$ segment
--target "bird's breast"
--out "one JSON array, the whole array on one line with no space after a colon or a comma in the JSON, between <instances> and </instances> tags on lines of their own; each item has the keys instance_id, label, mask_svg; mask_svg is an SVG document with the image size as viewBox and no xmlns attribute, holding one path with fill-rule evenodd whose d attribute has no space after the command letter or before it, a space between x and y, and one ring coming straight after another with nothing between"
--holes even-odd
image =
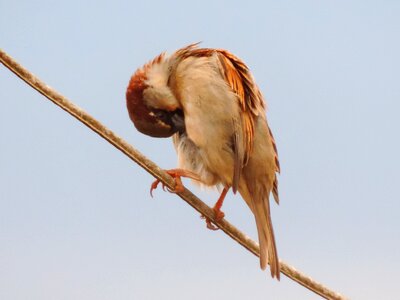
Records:
<instances>
[{"instance_id":1,"label":"bird's breast","mask_svg":"<svg viewBox=\"0 0 400 300\"><path fill-rule=\"evenodd\" d=\"M232 142L232 138L233 132L229 126L232 122L231 120L224 122L196 122L195 118L190 119L185 114L185 119L186 131L182 134L178 134L174 135L175 142L175 146L178 156L178 161L179 167L193 172L197 174L205 185L221 185L228 187L232 185L234 172L234 152Z\"/></svg>"},{"instance_id":2,"label":"bird's breast","mask_svg":"<svg viewBox=\"0 0 400 300\"><path fill-rule=\"evenodd\" d=\"M197 146L187 135L187 133L174 135L174 144L177 152L178 158L178 166L183 169L191 171L197 174L201 179L200 185L211 186L217 185L222 183L221 179L217 172L214 171L212 167L210 167L209 162L206 151Z\"/></svg>"}]
</instances>

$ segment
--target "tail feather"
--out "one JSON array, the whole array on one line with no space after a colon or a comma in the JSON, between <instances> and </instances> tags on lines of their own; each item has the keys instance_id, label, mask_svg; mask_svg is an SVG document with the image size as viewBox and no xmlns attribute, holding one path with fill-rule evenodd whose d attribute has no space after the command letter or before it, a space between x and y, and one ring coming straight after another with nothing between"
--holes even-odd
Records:
<instances>
[{"instance_id":1,"label":"tail feather","mask_svg":"<svg viewBox=\"0 0 400 300\"><path fill-rule=\"evenodd\" d=\"M260 264L263 271L266 267L269 260L270 266L271 276L280 279L280 268L273 229L270 213L270 208L268 196L264 199L254 199L253 197L254 213L258 232L260 248Z\"/></svg>"},{"instance_id":2,"label":"tail feather","mask_svg":"<svg viewBox=\"0 0 400 300\"><path fill-rule=\"evenodd\" d=\"M265 270L269 262L270 266L271 276L280 280L280 266L276 246L274 233L271 219L269 199L268 193L250 193L247 185L241 185L239 190L242 196L254 214L257 228L260 250L260 266L262 270Z\"/></svg>"}]
</instances>

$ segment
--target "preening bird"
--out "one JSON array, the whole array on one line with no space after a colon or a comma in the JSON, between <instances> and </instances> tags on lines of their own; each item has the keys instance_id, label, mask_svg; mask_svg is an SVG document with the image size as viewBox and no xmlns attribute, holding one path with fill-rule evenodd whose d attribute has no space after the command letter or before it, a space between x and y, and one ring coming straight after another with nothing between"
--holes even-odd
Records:
<instances>
[{"instance_id":1,"label":"preening bird","mask_svg":"<svg viewBox=\"0 0 400 300\"><path fill-rule=\"evenodd\" d=\"M182 191L183 187L180 176L188 177L206 186L218 186L222 188L222 193L214 207L215 215L218 221L224 217L221 206L230 187L235 194L238 190L254 215L257 228L260 247L260 264L263 271L269 262L272 277L280 278L280 269L271 219L269 197L271 193L278 204L279 202L277 174L280 170L277 151L273 136L267 122L263 97L248 68L240 59L229 52L221 49L199 48L197 44L192 44L169 55L161 54L135 72L131 78L126 93L127 106L130 118L139 132L154 137L172 137L178 157L178 168L166 171L176 179L175 191ZM206 220L208 228L214 228L210 220ZM158 181L152 184L151 190L157 187Z\"/></svg>"}]
</instances>

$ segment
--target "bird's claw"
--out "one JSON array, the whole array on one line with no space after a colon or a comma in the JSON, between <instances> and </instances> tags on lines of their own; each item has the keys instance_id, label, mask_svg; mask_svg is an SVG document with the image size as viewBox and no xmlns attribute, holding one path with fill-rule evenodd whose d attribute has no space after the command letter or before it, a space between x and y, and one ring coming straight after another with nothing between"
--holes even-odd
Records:
<instances>
[{"instance_id":1,"label":"bird's claw","mask_svg":"<svg viewBox=\"0 0 400 300\"><path fill-rule=\"evenodd\" d=\"M200 216L201 219L205 219L206 223L206 227L209 229L215 231L220 229L214 225L209 218L203 215Z\"/></svg>"},{"instance_id":2,"label":"bird's claw","mask_svg":"<svg viewBox=\"0 0 400 300\"><path fill-rule=\"evenodd\" d=\"M158 186L161 181L158 179L156 179L151 185L150 190L150 194L152 198L153 196L153 190L157 189ZM162 187L165 192L165 185L166 184L162 183Z\"/></svg>"},{"instance_id":3,"label":"bird's claw","mask_svg":"<svg viewBox=\"0 0 400 300\"><path fill-rule=\"evenodd\" d=\"M155 180L152 184L150 190L150 194L153 198L153 193L152 195L153 190L157 189L159 183L161 182L163 190L165 191L167 190L172 193L180 193L184 191L185 189L182 182L181 177L187 177L200 181L200 178L195 174L189 171L187 171L179 169L174 169L170 170L166 170L166 173L173 177L175 181L175 185L173 189L171 189L158 179Z\"/></svg>"},{"instance_id":4,"label":"bird's claw","mask_svg":"<svg viewBox=\"0 0 400 300\"><path fill-rule=\"evenodd\" d=\"M219 230L220 228L216 226L212 223L211 219L203 215L200 216L202 217L200 218L205 219L207 228L214 231ZM214 206L213 211L214 209L215 218L216 222L217 222L221 221L224 217L225 215L221 210L217 209Z\"/></svg>"}]
</instances>

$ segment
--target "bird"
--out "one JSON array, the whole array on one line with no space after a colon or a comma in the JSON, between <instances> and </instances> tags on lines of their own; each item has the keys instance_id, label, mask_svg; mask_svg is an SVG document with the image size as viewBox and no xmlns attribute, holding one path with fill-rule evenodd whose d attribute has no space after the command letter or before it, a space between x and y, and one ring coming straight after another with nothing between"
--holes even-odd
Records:
<instances>
[{"instance_id":1,"label":"bird","mask_svg":"<svg viewBox=\"0 0 400 300\"><path fill-rule=\"evenodd\" d=\"M269 263L272 278L280 279L280 267L272 222L269 198L271 194L279 205L278 183L277 174L281 172L276 144L266 118L266 106L263 96L246 64L235 55L224 49L200 48L198 42L184 47L170 54L162 53L138 69L131 77L126 92L126 104L130 119L138 131L151 137L162 138L172 137L178 160L178 168L166 171L175 179L175 193L185 190L180 177L188 177L202 186L222 188L221 195L213 208L217 223L225 216L221 209L225 197L229 190L240 194L254 215L260 248L260 267L264 271ZM150 193L158 186L157 179L151 186ZM207 227L215 229L210 220L206 218Z\"/></svg>"}]
</instances>

